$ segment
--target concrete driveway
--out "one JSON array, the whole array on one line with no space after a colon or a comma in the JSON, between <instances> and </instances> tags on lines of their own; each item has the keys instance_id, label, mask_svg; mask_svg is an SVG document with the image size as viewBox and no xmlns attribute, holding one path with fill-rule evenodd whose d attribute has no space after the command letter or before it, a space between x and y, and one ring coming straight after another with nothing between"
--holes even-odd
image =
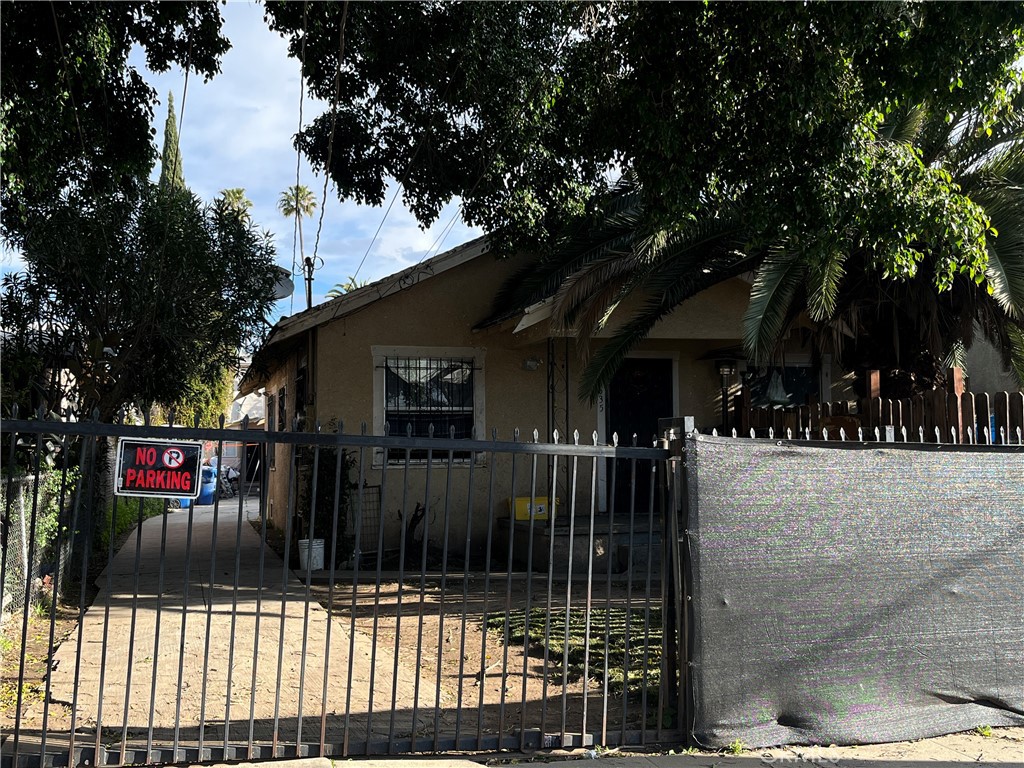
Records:
<instances>
[{"instance_id":1,"label":"concrete driveway","mask_svg":"<svg viewBox=\"0 0 1024 768\"><path fill-rule=\"evenodd\" d=\"M143 522L140 549L134 532L96 583L99 590L79 629L63 642L54 657L47 740L65 746L74 720L76 746L104 745L119 750L124 734L128 745L183 746L261 743L319 743L322 734L327 743L359 742L371 735L375 739L408 737L412 729L411 705L415 688L415 668L400 661L395 682L393 654L379 646L371 669L371 638L336 618L332 621L319 603L306 597L305 585L262 540L249 521L260 519L257 502L225 499L216 514L212 505L174 511ZM418 721L432 719L436 685L428 678L421 681ZM22 733L41 733L43 708L41 702L26 714ZM371 672L373 677L373 717L369 717ZM393 696L402 708L392 717Z\"/></svg>"}]
</instances>

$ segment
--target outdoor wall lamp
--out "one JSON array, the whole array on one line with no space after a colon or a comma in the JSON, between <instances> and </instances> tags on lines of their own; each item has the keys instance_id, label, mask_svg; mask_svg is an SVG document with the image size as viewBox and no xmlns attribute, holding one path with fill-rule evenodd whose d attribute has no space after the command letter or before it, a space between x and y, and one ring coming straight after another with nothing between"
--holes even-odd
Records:
<instances>
[{"instance_id":1,"label":"outdoor wall lamp","mask_svg":"<svg viewBox=\"0 0 1024 768\"><path fill-rule=\"evenodd\" d=\"M522 369L529 371L534 371L538 370L542 362L540 358L533 356L524 360L522 364Z\"/></svg>"}]
</instances>

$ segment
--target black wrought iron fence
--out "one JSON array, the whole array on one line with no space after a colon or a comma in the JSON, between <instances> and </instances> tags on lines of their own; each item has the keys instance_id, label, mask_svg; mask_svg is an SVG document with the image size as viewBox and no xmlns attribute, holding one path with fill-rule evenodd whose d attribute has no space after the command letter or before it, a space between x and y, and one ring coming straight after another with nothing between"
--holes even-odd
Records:
<instances>
[{"instance_id":1,"label":"black wrought iron fence","mask_svg":"<svg viewBox=\"0 0 1024 768\"><path fill-rule=\"evenodd\" d=\"M32 443L42 431L60 436L59 492L68 502L48 563L10 579L11 496L3 508L3 589L31 595L44 568L54 575L53 598L41 609L22 608L4 615L0 725L2 766L89 765L596 745L643 744L680 739L674 510L680 509L667 450L585 444L579 438L462 440L395 435L335 434L7 421L2 425L12 467L15 443ZM259 492L187 501L112 496L113 471L101 458L118 438L201 442L214 453L226 440L258 445L276 461L259 475ZM22 467L39 474L38 455L28 451ZM244 454L239 474L249 477Z\"/></svg>"}]
</instances>

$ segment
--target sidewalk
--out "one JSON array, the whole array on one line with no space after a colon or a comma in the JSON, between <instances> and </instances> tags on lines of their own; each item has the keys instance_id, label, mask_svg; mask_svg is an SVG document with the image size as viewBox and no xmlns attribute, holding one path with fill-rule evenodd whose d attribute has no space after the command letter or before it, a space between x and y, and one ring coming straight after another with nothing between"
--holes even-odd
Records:
<instances>
[{"instance_id":1,"label":"sidewalk","mask_svg":"<svg viewBox=\"0 0 1024 768\"><path fill-rule=\"evenodd\" d=\"M421 757L415 756L384 758L315 758L259 763L235 764L232 768L330 768L349 764L355 768L478 768L482 765L551 765L557 768L568 768L573 764L598 766L606 768L752 768L771 765L814 766L829 768L941 768L945 766L1024 766L1024 727L994 729L992 736L985 737L973 732L954 734L911 742L845 747L781 747L750 751L737 756L715 753L647 755L610 750L601 753L585 750L566 753L505 754L487 757Z\"/></svg>"}]
</instances>

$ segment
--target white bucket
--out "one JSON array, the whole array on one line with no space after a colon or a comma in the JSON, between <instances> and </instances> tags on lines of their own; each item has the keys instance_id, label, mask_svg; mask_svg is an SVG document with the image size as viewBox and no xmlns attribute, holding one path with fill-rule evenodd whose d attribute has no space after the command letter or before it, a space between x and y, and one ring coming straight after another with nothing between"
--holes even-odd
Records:
<instances>
[{"instance_id":1,"label":"white bucket","mask_svg":"<svg viewBox=\"0 0 1024 768\"><path fill-rule=\"evenodd\" d=\"M323 570L324 566L324 539L312 539L312 551L310 555L310 541L307 539L300 539L298 543L299 551L300 570Z\"/></svg>"}]
</instances>

